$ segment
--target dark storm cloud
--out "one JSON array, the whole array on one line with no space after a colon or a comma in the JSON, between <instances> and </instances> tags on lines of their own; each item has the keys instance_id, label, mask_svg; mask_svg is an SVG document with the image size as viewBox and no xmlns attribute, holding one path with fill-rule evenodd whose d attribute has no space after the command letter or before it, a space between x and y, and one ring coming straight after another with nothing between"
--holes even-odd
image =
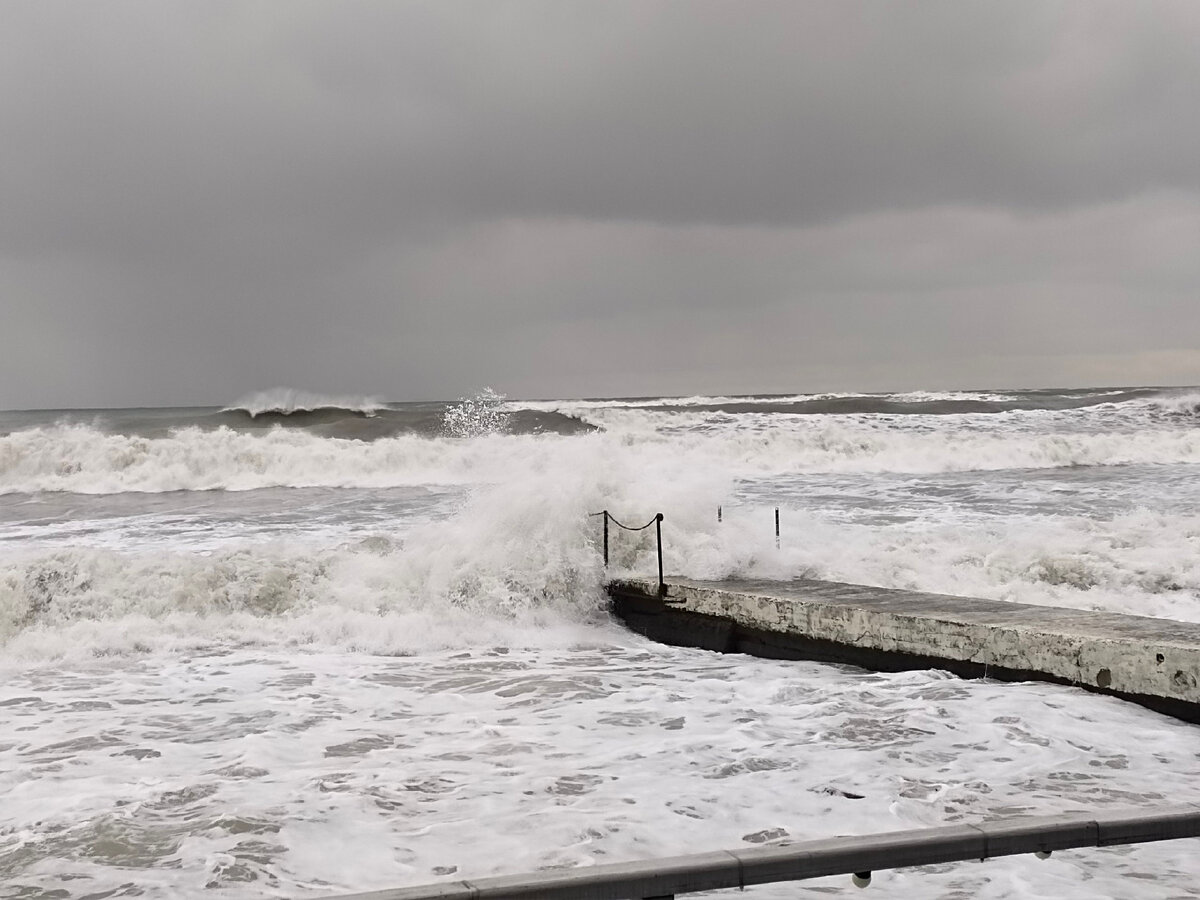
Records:
<instances>
[{"instance_id":1,"label":"dark storm cloud","mask_svg":"<svg viewBox=\"0 0 1200 900\"><path fill-rule=\"evenodd\" d=\"M603 3L4 3L0 53L0 304L0 404L222 402L275 383L403 397L454 395L489 380L527 394L677 391L788 388L795 378L851 383L854 370L876 382L957 381L968 357L1043 358L1028 377L1070 377L1069 358L1174 353L1162 378L1185 379L1200 330L1195 301L1200 142L1200 6L1180 3ZM802 370L783 334L798 326L809 350ZM616 356L625 376L584 360Z\"/></svg>"},{"instance_id":2,"label":"dark storm cloud","mask_svg":"<svg viewBox=\"0 0 1200 900\"><path fill-rule=\"evenodd\" d=\"M998 203L1039 208L1122 197L1147 188L1199 187L1200 117L1187 114L1200 81L1200 14L1191 4L916 4L556 3L512 4L115 4L88 11L77 4L29 4L32 20L9 34L6 114L15 138L6 165L33 240L66 225L115 241L135 230L155 253L175 245L176 229L239 243L228 217L249 232L285 214L306 228L351 241L380 227L480 216L575 216L674 222L797 224L882 208L945 203Z\"/></svg>"}]
</instances>

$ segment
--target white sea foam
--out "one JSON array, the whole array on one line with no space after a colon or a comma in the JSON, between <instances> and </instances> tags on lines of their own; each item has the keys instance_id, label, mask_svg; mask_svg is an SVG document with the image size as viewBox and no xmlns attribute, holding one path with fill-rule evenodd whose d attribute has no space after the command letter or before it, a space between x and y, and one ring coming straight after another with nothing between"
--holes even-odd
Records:
<instances>
[{"instance_id":1,"label":"white sea foam","mask_svg":"<svg viewBox=\"0 0 1200 900\"><path fill-rule=\"evenodd\" d=\"M242 490L274 486L384 487L417 484L455 484L475 481L480 472L504 465L505 449L518 454L521 437L510 438L517 444L501 445L484 437L467 444L407 435L370 442L320 437L301 430L274 428L262 434L242 433L224 427L209 431L190 426L161 439L107 433L82 425L61 425L23 431L0 437L0 493L43 491L71 491L79 493L118 493L127 491Z\"/></svg>"},{"instance_id":2,"label":"white sea foam","mask_svg":"<svg viewBox=\"0 0 1200 900\"><path fill-rule=\"evenodd\" d=\"M142 896L311 896L724 849L764 847L798 840L974 822L997 816L1121 809L1200 800L1200 761L1194 753L1194 729L1130 705L1057 686L963 682L935 672L883 674L657 647L610 630L572 647L500 652L488 646L395 659L304 651L273 653L251 647L223 653L98 660L87 666L39 668L0 681L0 711L16 728L0 741L0 869L13 896L75 896L135 891ZM1111 897L1139 900L1197 896L1194 848L1185 840L1057 854L1045 863L1027 857L876 873L876 890L897 898L969 896L1013 900L1037 894L1070 900ZM755 888L753 896L776 900L807 892L853 896L847 877Z\"/></svg>"},{"instance_id":3,"label":"white sea foam","mask_svg":"<svg viewBox=\"0 0 1200 900\"><path fill-rule=\"evenodd\" d=\"M922 403L939 401L1012 402L1021 400L1021 395L1010 392L982 391L908 391L910 392L865 394L852 392L824 392L801 394L743 395L697 395L673 397L654 397L621 399L520 401L520 405L526 408L575 414L589 410L616 409L653 409L729 405L750 406L774 406L836 400L861 399L866 402ZM1122 391L1096 392L1094 396L1115 395Z\"/></svg>"},{"instance_id":4,"label":"white sea foam","mask_svg":"<svg viewBox=\"0 0 1200 900\"><path fill-rule=\"evenodd\" d=\"M985 522L946 521L876 527L841 522L797 510L783 510L783 545L776 550L769 509L726 510L722 526L700 521L673 522L666 532L668 569L699 578L750 578L787 579L800 576L1034 604L1098 610L1200 622L1200 515L1163 515L1142 510L1098 521L1080 517L1018 516Z\"/></svg>"},{"instance_id":5,"label":"white sea foam","mask_svg":"<svg viewBox=\"0 0 1200 900\"><path fill-rule=\"evenodd\" d=\"M229 546L215 551L91 548L29 549L5 554L0 563L0 643L9 659L73 658L171 648L238 644L315 645L400 655L443 646L564 644L576 639L576 630L598 619L603 602L601 560L594 545L596 533L578 512L575 497L560 495L517 504L501 489L478 499L459 517L431 523L399 540L385 532L346 530L335 545L312 536Z\"/></svg>"},{"instance_id":6,"label":"white sea foam","mask_svg":"<svg viewBox=\"0 0 1200 900\"><path fill-rule=\"evenodd\" d=\"M668 509L663 527L666 570L702 578L821 578L981 597L1200 621L1200 516L1139 511L1101 518L1038 515L921 517L883 527L791 506L783 509L783 540L775 547L768 507L735 504L717 524L711 504L697 501L696 482L656 483L660 471L600 484L587 471L558 469L481 488L452 515L403 529L370 516L309 530L293 527L291 517L246 537L234 532L200 550L188 537L157 541L151 519L144 539L111 543L104 536L114 529L73 535L69 546L23 545L0 556L0 646L9 660L63 659L228 645L311 646L390 654L417 653L431 647L563 645L597 619L603 606L599 521L586 514L605 505L625 520ZM610 535L611 575L652 571L655 562L651 532L614 532Z\"/></svg>"},{"instance_id":7,"label":"white sea foam","mask_svg":"<svg viewBox=\"0 0 1200 900\"><path fill-rule=\"evenodd\" d=\"M1149 404L1152 408L1176 415L1191 417L1200 421L1200 392L1192 391L1182 391L1155 398Z\"/></svg>"},{"instance_id":8,"label":"white sea foam","mask_svg":"<svg viewBox=\"0 0 1200 900\"><path fill-rule=\"evenodd\" d=\"M754 396L732 395L698 395L674 397L654 397L619 399L519 401L523 408L562 412L569 414L591 410L614 409L649 409L737 404L752 405L772 405L822 400L850 398L865 396L860 394L840 392Z\"/></svg>"},{"instance_id":9,"label":"white sea foam","mask_svg":"<svg viewBox=\"0 0 1200 900\"><path fill-rule=\"evenodd\" d=\"M260 434L184 427L167 437L152 438L106 433L86 425L60 425L0 435L0 493L47 491L114 493L126 491L239 490L276 486L383 487L422 484L458 484L502 478L516 467L547 465L557 457L577 457L583 464L597 454L623 456L632 469L661 467L665 461L678 469L701 469L731 477L792 473L919 473L1200 462L1200 430L1163 427L1124 431L1069 432L1004 429L993 419L926 424L867 421L850 417L722 416L625 411L595 413L589 418L608 433L565 438L552 435L485 435L461 442L405 434L369 442L321 437L301 430L276 428Z\"/></svg>"}]
</instances>

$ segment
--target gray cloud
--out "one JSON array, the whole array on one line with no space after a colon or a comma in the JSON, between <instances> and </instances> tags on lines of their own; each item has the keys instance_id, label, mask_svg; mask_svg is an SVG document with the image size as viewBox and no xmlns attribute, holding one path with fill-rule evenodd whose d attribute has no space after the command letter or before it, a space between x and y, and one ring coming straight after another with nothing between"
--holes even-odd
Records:
<instances>
[{"instance_id":1,"label":"gray cloud","mask_svg":"<svg viewBox=\"0 0 1200 900\"><path fill-rule=\"evenodd\" d=\"M5 3L0 52L0 305L0 406L220 402L273 383L408 398L457 395L483 383L533 394L876 387L1085 378L1138 370L1184 381L1196 359L1200 159L1200 8L1191 2L961 4L630 2L410 3L44 3Z\"/></svg>"}]
</instances>

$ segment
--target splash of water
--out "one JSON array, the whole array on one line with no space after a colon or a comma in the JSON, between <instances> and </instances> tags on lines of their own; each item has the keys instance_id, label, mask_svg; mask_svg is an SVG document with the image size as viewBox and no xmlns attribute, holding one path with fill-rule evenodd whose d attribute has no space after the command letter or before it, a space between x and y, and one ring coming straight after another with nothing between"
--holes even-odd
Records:
<instances>
[{"instance_id":1,"label":"splash of water","mask_svg":"<svg viewBox=\"0 0 1200 900\"><path fill-rule=\"evenodd\" d=\"M510 415L506 407L506 396L487 387L470 398L460 398L458 402L448 407L443 416L443 429L448 436L462 438L476 437L488 434L503 434L509 429Z\"/></svg>"}]
</instances>

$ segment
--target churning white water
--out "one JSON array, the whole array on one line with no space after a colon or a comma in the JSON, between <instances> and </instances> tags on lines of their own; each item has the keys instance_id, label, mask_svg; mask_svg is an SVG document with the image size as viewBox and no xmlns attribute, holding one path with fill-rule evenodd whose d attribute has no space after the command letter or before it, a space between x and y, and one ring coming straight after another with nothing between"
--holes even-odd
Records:
<instances>
[{"instance_id":1,"label":"churning white water","mask_svg":"<svg viewBox=\"0 0 1200 900\"><path fill-rule=\"evenodd\" d=\"M429 428L429 410L346 403L348 416L370 415L371 439L337 436L360 426L310 402L294 403L276 423L230 411L84 414L0 414L0 589L0 898L303 896L810 838L965 822L1021 812L1050 813L1200 800L1200 732L1136 707L1061 687L963 682L933 671L892 675L660 647L629 634L606 616L595 510L641 521L663 511L667 570L695 577L816 577L1200 621L1200 399L1194 392L1142 390L525 403L476 398L485 427ZM877 874L874 889L896 897L1200 897L1196 842L1180 842ZM653 557L644 539L614 535L614 571L646 571ZM857 892L843 879L752 889L762 898ZM781 508L781 547L774 547L773 507Z\"/></svg>"}]
</instances>

